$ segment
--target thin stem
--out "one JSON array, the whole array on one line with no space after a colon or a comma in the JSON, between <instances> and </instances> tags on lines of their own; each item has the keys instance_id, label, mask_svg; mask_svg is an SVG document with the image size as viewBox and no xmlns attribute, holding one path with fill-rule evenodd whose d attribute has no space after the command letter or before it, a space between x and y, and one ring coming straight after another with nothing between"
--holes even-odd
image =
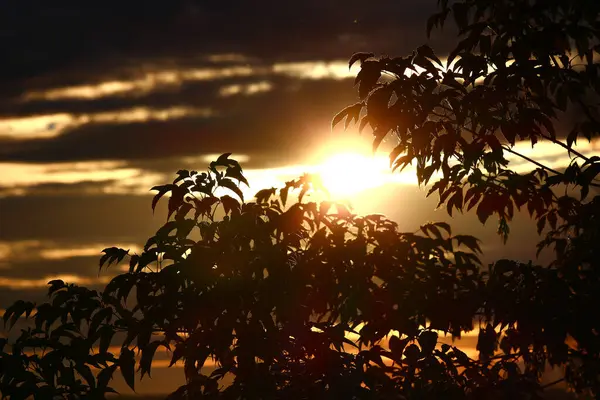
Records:
<instances>
[{"instance_id":1,"label":"thin stem","mask_svg":"<svg viewBox=\"0 0 600 400\"><path fill-rule=\"evenodd\" d=\"M543 169L553 173L559 176L563 176L564 174L540 163L514 150L507 146L502 146L504 150L517 156ZM546 139L565 148L566 150L571 152L587 161L589 159L580 153L561 142L555 139L554 139L541 135ZM482 135L464 126L461 128L470 133L475 137L479 137ZM600 187L600 184L595 183L591 182L589 186L596 187ZM434 115L441 117L448 117L445 115L441 115L433 112ZM445 107L441 107L445 109Z\"/></svg>"},{"instance_id":2,"label":"thin stem","mask_svg":"<svg viewBox=\"0 0 600 400\"><path fill-rule=\"evenodd\" d=\"M517 156L522 158L527 161L532 163L537 166L548 171L552 172L557 175L564 175L559 172L536 161L506 146L502 146L504 150ZM480 137L482 135L470 129L465 126L461 128L470 133L476 137ZM437 116L444 117L446 116L435 113L432 113Z\"/></svg>"},{"instance_id":3,"label":"thin stem","mask_svg":"<svg viewBox=\"0 0 600 400\"><path fill-rule=\"evenodd\" d=\"M581 153L569 146L560 141L549 136L544 135L540 135L545 139L549 141L562 147L567 150L567 151L576 155L576 156L581 158L588 162L589 158L585 156Z\"/></svg>"},{"instance_id":4,"label":"thin stem","mask_svg":"<svg viewBox=\"0 0 600 400\"><path fill-rule=\"evenodd\" d=\"M559 172L536 161L511 149L508 147L503 147L505 150L522 158L540 167L556 174L556 175L563 176L564 174ZM591 182L588 184L593 187L600 187L600 184ZM581 156L585 159L587 159L585 157Z\"/></svg>"},{"instance_id":5,"label":"thin stem","mask_svg":"<svg viewBox=\"0 0 600 400\"><path fill-rule=\"evenodd\" d=\"M553 386L566 380L564 379L566 378L561 378L559 379L558 379L542 386L541 385L541 389L545 389L549 387Z\"/></svg>"},{"instance_id":6,"label":"thin stem","mask_svg":"<svg viewBox=\"0 0 600 400\"><path fill-rule=\"evenodd\" d=\"M563 175L563 174L557 171L538 162L520 153L513 150L509 147L503 145L503 149L508 152L522 158L527 161L537 166L550 172L552 172L557 175Z\"/></svg>"}]
</instances>

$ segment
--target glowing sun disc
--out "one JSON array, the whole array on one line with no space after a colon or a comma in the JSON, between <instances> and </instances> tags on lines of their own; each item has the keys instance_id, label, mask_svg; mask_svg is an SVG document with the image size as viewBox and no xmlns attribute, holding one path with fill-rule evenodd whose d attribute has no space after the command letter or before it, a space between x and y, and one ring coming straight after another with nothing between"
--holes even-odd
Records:
<instances>
[{"instance_id":1,"label":"glowing sun disc","mask_svg":"<svg viewBox=\"0 0 600 400\"><path fill-rule=\"evenodd\" d=\"M317 167L317 172L320 176L324 185L334 198L346 198L363 191L383 185L388 181L389 175L387 157L372 156L351 152L334 154Z\"/></svg>"}]
</instances>

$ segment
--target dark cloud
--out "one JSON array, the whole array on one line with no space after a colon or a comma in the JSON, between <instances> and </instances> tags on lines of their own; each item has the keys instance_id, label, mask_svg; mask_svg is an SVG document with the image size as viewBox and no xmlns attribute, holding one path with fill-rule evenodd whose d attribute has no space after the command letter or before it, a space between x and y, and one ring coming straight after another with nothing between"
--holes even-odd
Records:
<instances>
[{"instance_id":1,"label":"dark cloud","mask_svg":"<svg viewBox=\"0 0 600 400\"><path fill-rule=\"evenodd\" d=\"M117 181L113 179L95 181L87 180L74 183L69 183L57 182L34 184L19 186L4 186L0 185L0 196L24 195L43 196L48 196L67 195L77 197L89 195L95 195L103 193L107 186L114 185Z\"/></svg>"},{"instance_id":2,"label":"dark cloud","mask_svg":"<svg viewBox=\"0 0 600 400\"><path fill-rule=\"evenodd\" d=\"M369 49L377 51L406 51L417 41L424 40L425 19L435 8L435 1L398 0L350 1L313 0L307 1L287 1L265 0L258 3L239 0L225 2L193 0L109 0L80 2L75 0L62 1L58 4L36 0L4 1L0 7L0 24L1 50L4 56L2 80L6 82L46 75L62 69L69 69L106 67L130 59L147 59L212 52L241 52L266 58L345 56L354 51Z\"/></svg>"},{"instance_id":3,"label":"dark cloud","mask_svg":"<svg viewBox=\"0 0 600 400\"><path fill-rule=\"evenodd\" d=\"M150 192L147 196L103 195L99 196L33 196L0 198L0 214L2 222L0 226L0 240L11 241L25 240L78 241L109 243L142 243L165 222L166 213L161 202L154 217L150 206L151 196Z\"/></svg>"},{"instance_id":4,"label":"dark cloud","mask_svg":"<svg viewBox=\"0 0 600 400\"><path fill-rule=\"evenodd\" d=\"M84 256L68 257L56 259L40 259L24 262L18 262L13 264L11 268L0 271L3 278L14 278L34 280L50 276L69 275L77 276L95 279L99 277L111 276L118 272L113 269L106 273L104 271L99 274L98 263L103 248L97 248L98 256Z\"/></svg>"},{"instance_id":5,"label":"dark cloud","mask_svg":"<svg viewBox=\"0 0 600 400\"><path fill-rule=\"evenodd\" d=\"M42 303L47 301L47 289L43 288L42 289L20 290L22 289L17 290L8 288L2 288L0 291L0 309L5 310L17 300L20 299L28 301L33 301L37 303ZM4 330L0 329L0 333ZM1 322L0 325L4 325Z\"/></svg>"}]
</instances>

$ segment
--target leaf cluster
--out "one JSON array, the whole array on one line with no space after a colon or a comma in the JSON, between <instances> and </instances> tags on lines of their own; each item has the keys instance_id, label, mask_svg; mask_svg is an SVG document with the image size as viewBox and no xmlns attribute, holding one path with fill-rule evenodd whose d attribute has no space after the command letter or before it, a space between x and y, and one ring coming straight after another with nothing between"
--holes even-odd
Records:
<instances>
[{"instance_id":1,"label":"leaf cluster","mask_svg":"<svg viewBox=\"0 0 600 400\"><path fill-rule=\"evenodd\" d=\"M333 126L345 119L346 125L357 120L361 131L367 126L372 127L374 151L386 138L395 144L390 154L390 166L394 171L414 165L420 184L433 183L429 194L438 193L441 205L446 205L449 214L474 208L482 224L493 214L500 220L499 231L506 241L509 222L515 209L526 208L536 220L552 218L547 215L557 204L556 189L568 185L580 193L580 200L585 201L591 187L597 187L598 159L580 154L574 146L581 136L590 142L600 131L598 107L600 83L598 59L600 55L600 7L597 2L549 0L522 1L442 0L440 11L429 19L428 30L441 26L452 15L459 30L459 41L446 60L441 60L429 46L423 45L406 57L375 57L371 54L359 53L351 58L351 64L359 60L362 64L356 79L360 101L335 115ZM554 145L558 153L571 158L571 164L565 171L558 171L524 152L517 144L528 142L533 146L542 141ZM558 119L574 113L582 115L571 126L563 128ZM515 163L530 165L529 172L516 172ZM568 133L557 132L557 126Z\"/></svg>"},{"instance_id":2,"label":"leaf cluster","mask_svg":"<svg viewBox=\"0 0 600 400\"><path fill-rule=\"evenodd\" d=\"M414 166L420 184L429 185L428 195L438 193L440 207L445 206L448 214L473 210L483 224L492 216L498 217L498 232L506 242L509 234L509 223L519 209L525 209L535 221L542 239L538 245L538 252L552 247L555 257L551 264L543 267L503 260L490 266L485 286L478 350L482 359L514 356L523 366L506 369L507 376L518 372L538 378L548 365L562 366L565 379L572 389L598 394L598 307L598 256L597 252L599 197L588 195L598 187L599 157L579 153L576 143L583 138L592 143L600 131L600 63L600 3L593 1L535 0L531 1L439 0L439 11L427 21L428 34L452 18L459 31L458 41L446 59L441 59L429 46L422 46L406 57L376 57L370 53L359 53L350 59L362 63L355 83L358 87L359 102L344 109L333 119L333 124L357 122L361 131L368 125L372 129L374 151L386 139L395 146L390 153L390 165L393 170ZM548 150L570 160L568 167L557 169L535 156L540 142L544 142ZM528 142L535 151L522 150Z\"/></svg>"},{"instance_id":3,"label":"leaf cluster","mask_svg":"<svg viewBox=\"0 0 600 400\"><path fill-rule=\"evenodd\" d=\"M59 281L50 282L50 302L38 306L18 301L3 316L8 324L32 313L37 328L24 330L14 344L3 343L2 395L21 397L21 392L43 398L48 394L99 397L112 390L107 383L117 368L133 389L135 371L148 376L159 347L168 349L172 364L182 362L187 384L172 394L172 398L186 398L195 396L249 398L347 397L420 396L433 398L444 390L476 390L460 370L474 362L454 346L437 346L438 333L457 337L473 328L473 317L481 309L483 280L477 255L480 246L474 237L453 234L445 223L426 224L416 233L399 232L395 223L380 215L357 216L343 204L305 201L305 195L317 189L308 175L287 183L284 188L260 190L252 202L213 193L223 178L213 163L206 173L180 171L172 184L155 188L159 198L169 193L169 219L147 243L140 255L119 248L106 248L99 266L129 261L129 271L116 276L100 293ZM225 155L216 164L239 165ZM230 377L234 383L225 387L219 382ZM112 354L110 344L120 349L119 354ZM238 195L239 187L224 186ZM237 183L247 182L240 173Z\"/></svg>"}]
</instances>

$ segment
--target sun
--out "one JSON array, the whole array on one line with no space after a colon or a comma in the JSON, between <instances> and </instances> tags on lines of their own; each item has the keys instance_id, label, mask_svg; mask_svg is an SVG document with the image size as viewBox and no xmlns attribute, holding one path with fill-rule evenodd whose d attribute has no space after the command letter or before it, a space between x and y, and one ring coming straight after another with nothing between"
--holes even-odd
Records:
<instances>
[{"instance_id":1,"label":"sun","mask_svg":"<svg viewBox=\"0 0 600 400\"><path fill-rule=\"evenodd\" d=\"M366 190L384 185L389 179L389 165L386 157L370 155L355 151L348 151L335 154L327 158L317 166L316 172L321 178L323 184L330 194L335 199L349 199L353 196Z\"/></svg>"},{"instance_id":2,"label":"sun","mask_svg":"<svg viewBox=\"0 0 600 400\"><path fill-rule=\"evenodd\" d=\"M357 134L355 137L336 138L325 143L297 164L289 164L284 166L261 169L245 169L245 174L252 186L248 187L242 186L243 195L251 199L259 188L282 187L285 182L296 179L306 173L313 174L326 189L329 195L318 191L310 191L314 201L329 200L347 202L356 208L365 201L365 193L372 193L378 196L386 195L385 190L374 190L393 185L417 185L416 176L410 167L402 172L392 171L390 167L389 155L383 150L373 154L371 142Z\"/></svg>"}]
</instances>

